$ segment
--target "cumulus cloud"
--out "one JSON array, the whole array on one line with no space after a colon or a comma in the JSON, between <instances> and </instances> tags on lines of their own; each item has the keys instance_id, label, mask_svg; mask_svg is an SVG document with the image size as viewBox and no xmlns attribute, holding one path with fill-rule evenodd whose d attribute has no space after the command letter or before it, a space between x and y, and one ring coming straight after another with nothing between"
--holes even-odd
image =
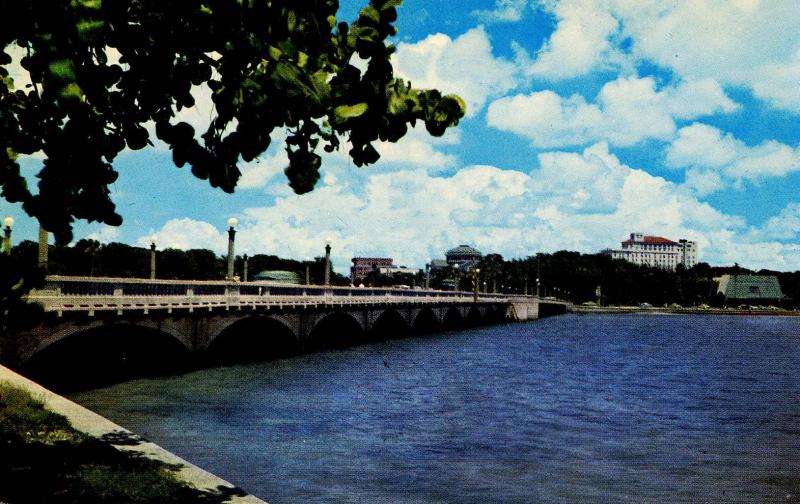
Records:
<instances>
[{"instance_id":1,"label":"cumulus cloud","mask_svg":"<svg viewBox=\"0 0 800 504\"><path fill-rule=\"evenodd\" d=\"M784 207L778 214L768 219L760 229L754 229L751 234L755 237L763 239L786 240L793 240L800 236L800 203L796 202L791 202Z\"/></svg>"},{"instance_id":2,"label":"cumulus cloud","mask_svg":"<svg viewBox=\"0 0 800 504\"><path fill-rule=\"evenodd\" d=\"M554 31L525 71L529 75L549 79L560 79L584 75L594 70L620 61L621 53L612 46L612 40L619 27L619 21L599 3L566 1L545 3L545 7L557 18L558 22Z\"/></svg>"},{"instance_id":3,"label":"cumulus cloud","mask_svg":"<svg viewBox=\"0 0 800 504\"><path fill-rule=\"evenodd\" d=\"M481 21L486 23L501 22L515 22L521 20L524 11L528 4L528 0L495 0L495 9L481 9L472 11L472 15L476 17Z\"/></svg>"},{"instance_id":4,"label":"cumulus cloud","mask_svg":"<svg viewBox=\"0 0 800 504\"><path fill-rule=\"evenodd\" d=\"M794 148L772 140L766 141L754 146L749 146L729 133L725 133L717 128L701 123L695 123L679 130L676 138L666 150L665 162L667 166L691 169L686 175L689 183L689 173L693 173L691 183L696 183L701 174L707 183L715 176L735 181L763 179L769 177L780 177L796 171L800 171L800 146ZM715 181L709 188L716 190L725 186Z\"/></svg>"},{"instance_id":5,"label":"cumulus cloud","mask_svg":"<svg viewBox=\"0 0 800 504\"><path fill-rule=\"evenodd\" d=\"M331 236L336 270L346 269L350 258L357 255L387 255L408 266L423 266L427 257L441 257L446 249L461 243L471 243L485 252L498 252L507 257L524 256L538 251L575 250L593 252L615 246L631 232L639 230L658 235L696 240L701 248L701 260L716 264L739 263L748 267L780 266L789 269L800 267L800 250L784 240L794 239L800 229L800 205L790 205L756 232L739 216L727 214L700 200L689 188L622 163L610 150L608 144L597 143L579 152L540 152L532 169L526 172L483 165L467 166L450 175L435 174L423 169L367 174L359 186L337 175L328 176L318 189L304 196L285 194L275 197L274 203L241 211L237 237L237 252L251 254L266 253L299 258L322 255L325 238ZM217 253L224 254L224 230L190 218L169 221L157 232L159 247L174 246L185 248L214 246Z\"/></svg>"},{"instance_id":6,"label":"cumulus cloud","mask_svg":"<svg viewBox=\"0 0 800 504\"><path fill-rule=\"evenodd\" d=\"M86 239L94 240L105 244L109 243L118 239L120 235L120 230L118 227L114 227L106 225L102 225L99 229L93 232L89 233L86 237Z\"/></svg>"},{"instance_id":7,"label":"cumulus cloud","mask_svg":"<svg viewBox=\"0 0 800 504\"><path fill-rule=\"evenodd\" d=\"M562 0L558 2L543 2L543 8L557 19L556 29L527 66L526 72L543 78L560 79L586 75L597 69L610 68L631 69L631 62L647 61L671 70L681 79L690 81L712 79L722 84L748 87L757 96L773 106L794 112L800 112L800 31L800 10L794 0L707 0L666 3L659 0Z\"/></svg>"},{"instance_id":8,"label":"cumulus cloud","mask_svg":"<svg viewBox=\"0 0 800 504\"><path fill-rule=\"evenodd\" d=\"M647 139L669 140L675 133L677 120L736 110L738 105L730 99L716 82L708 80L682 83L657 90L653 78L621 77L604 85L598 94L595 103L589 103L583 96L576 94L566 98L547 90L500 98L490 104L487 116L488 124L501 130L510 131L529 138L535 147L546 148L588 144L597 141L606 141L619 146L630 146Z\"/></svg>"},{"instance_id":9,"label":"cumulus cloud","mask_svg":"<svg viewBox=\"0 0 800 504\"><path fill-rule=\"evenodd\" d=\"M198 248L207 248L219 254L226 253L227 239L222 230L218 229L210 223L189 218L182 218L169 220L158 230L145 236L140 237L136 242L139 246L148 246L151 242L151 236L155 236L157 246L161 249L172 248L188 250Z\"/></svg>"},{"instance_id":10,"label":"cumulus cloud","mask_svg":"<svg viewBox=\"0 0 800 504\"><path fill-rule=\"evenodd\" d=\"M501 95L517 86L515 63L493 56L491 43L485 29L479 26L468 31L455 39L440 33L431 35L416 43L399 43L392 60L397 76L409 81L417 88L436 88L445 93L460 95L468 105L467 116L473 116L481 110L488 98Z\"/></svg>"}]
</instances>

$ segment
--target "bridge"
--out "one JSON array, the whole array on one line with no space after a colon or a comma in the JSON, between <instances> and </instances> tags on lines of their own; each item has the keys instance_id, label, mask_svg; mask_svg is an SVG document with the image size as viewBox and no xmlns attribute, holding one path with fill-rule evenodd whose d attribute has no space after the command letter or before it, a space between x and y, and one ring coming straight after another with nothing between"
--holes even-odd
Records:
<instances>
[{"instance_id":1,"label":"bridge","mask_svg":"<svg viewBox=\"0 0 800 504\"><path fill-rule=\"evenodd\" d=\"M141 337L158 335L168 338L187 351L219 353L238 346L294 352L347 346L372 339L383 339L411 333L423 334L450 329L511 321L525 321L570 310L572 305L564 301L517 295L410 289L290 285L268 282L192 281L49 276L44 287L30 293L28 300L43 305L46 317L40 325L25 333L16 335L1 348L0 360L20 366L48 349L74 337L92 335L107 340L118 338L121 333L139 332Z\"/></svg>"}]
</instances>

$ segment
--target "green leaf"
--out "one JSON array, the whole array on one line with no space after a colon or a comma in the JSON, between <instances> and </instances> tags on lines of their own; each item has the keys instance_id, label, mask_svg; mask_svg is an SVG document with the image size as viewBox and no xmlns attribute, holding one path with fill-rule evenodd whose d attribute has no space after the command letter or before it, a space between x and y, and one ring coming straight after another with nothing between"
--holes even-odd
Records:
<instances>
[{"instance_id":1,"label":"green leaf","mask_svg":"<svg viewBox=\"0 0 800 504\"><path fill-rule=\"evenodd\" d=\"M68 59L62 59L50 63L49 68L51 74L60 79L66 81L74 81L75 79L74 67L72 61Z\"/></svg>"},{"instance_id":2,"label":"green leaf","mask_svg":"<svg viewBox=\"0 0 800 504\"><path fill-rule=\"evenodd\" d=\"M83 91L79 85L75 82L71 82L62 88L60 93L61 97L70 100L81 100L84 95Z\"/></svg>"},{"instance_id":3,"label":"green leaf","mask_svg":"<svg viewBox=\"0 0 800 504\"><path fill-rule=\"evenodd\" d=\"M401 6L403 4L403 0L386 0L382 6L381 5L381 10L385 10L390 8L397 7Z\"/></svg>"},{"instance_id":4,"label":"green leaf","mask_svg":"<svg viewBox=\"0 0 800 504\"><path fill-rule=\"evenodd\" d=\"M334 108L334 120L338 123L343 123L353 118L359 117L368 111L368 103L363 102L352 105L341 105Z\"/></svg>"}]
</instances>

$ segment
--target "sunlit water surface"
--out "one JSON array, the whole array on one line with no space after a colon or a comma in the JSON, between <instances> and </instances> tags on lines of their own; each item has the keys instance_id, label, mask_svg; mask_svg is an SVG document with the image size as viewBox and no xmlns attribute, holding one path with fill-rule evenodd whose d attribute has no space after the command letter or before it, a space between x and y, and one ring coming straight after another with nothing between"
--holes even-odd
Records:
<instances>
[{"instance_id":1,"label":"sunlit water surface","mask_svg":"<svg viewBox=\"0 0 800 504\"><path fill-rule=\"evenodd\" d=\"M211 369L174 377L138 380L103 389L71 394L73 399L272 503L330 502L465 503L505 502L798 502L800 473L800 319L772 317L634 316L587 316L567 315L525 324L504 325L374 344L259 364Z\"/></svg>"}]
</instances>

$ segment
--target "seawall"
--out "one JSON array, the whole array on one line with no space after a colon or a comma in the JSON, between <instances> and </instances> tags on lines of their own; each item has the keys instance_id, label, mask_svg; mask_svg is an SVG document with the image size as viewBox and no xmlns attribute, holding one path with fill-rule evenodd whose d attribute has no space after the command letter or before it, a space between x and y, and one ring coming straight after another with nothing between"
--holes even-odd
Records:
<instances>
[{"instance_id":1,"label":"seawall","mask_svg":"<svg viewBox=\"0 0 800 504\"><path fill-rule=\"evenodd\" d=\"M10 383L25 390L37 399L43 402L46 408L64 416L75 429L109 444L118 450L133 453L177 467L176 476L196 489L207 492L210 496L225 497L224 502L234 504L266 504L266 502L254 496L246 494L243 490L220 478L194 465L159 446L142 438L105 418L53 392L1 365L0 366L0 380Z\"/></svg>"}]
</instances>

